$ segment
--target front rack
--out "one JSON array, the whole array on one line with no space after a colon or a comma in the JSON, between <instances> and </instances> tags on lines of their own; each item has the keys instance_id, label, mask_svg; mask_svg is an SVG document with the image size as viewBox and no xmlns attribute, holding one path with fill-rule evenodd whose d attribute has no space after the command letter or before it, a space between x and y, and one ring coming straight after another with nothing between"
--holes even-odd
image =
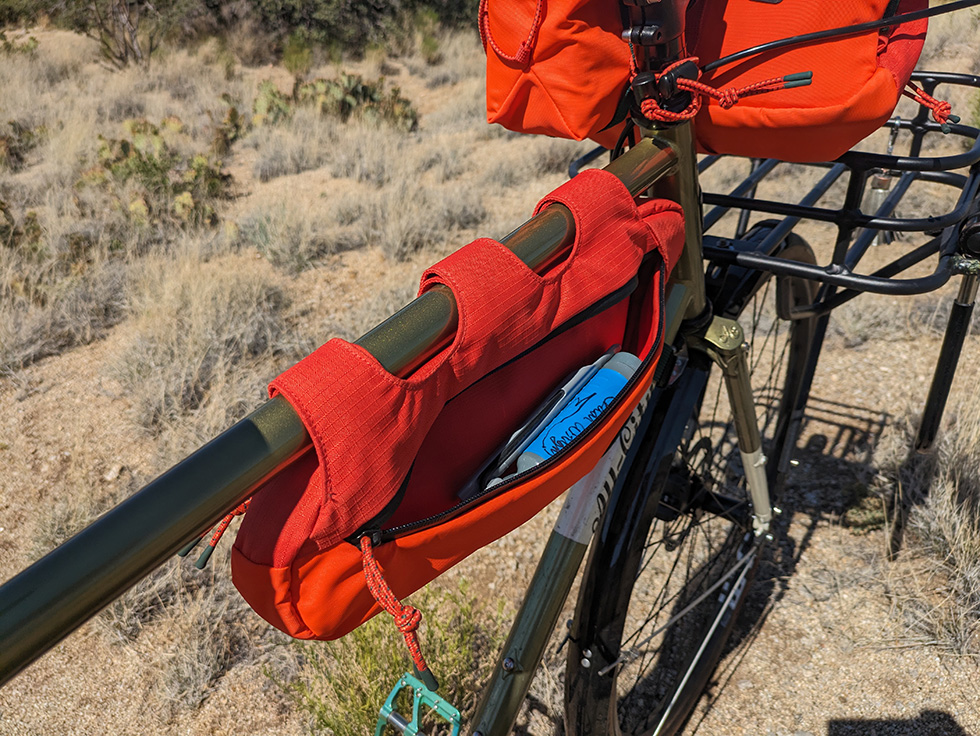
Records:
<instances>
[{"instance_id":1,"label":"front rack","mask_svg":"<svg viewBox=\"0 0 980 736\"><path fill-rule=\"evenodd\" d=\"M920 155L927 138L943 133L940 125L928 119L929 110L921 106L912 120L893 118L885 124L895 138L901 130L911 135L908 156L849 151L834 162L804 165L825 172L818 182L795 204L755 198L759 184L783 163L775 160L752 160L752 172L728 194L704 193L704 204L713 206L703 218L706 233L731 211L739 214L734 238L704 235L704 256L715 265L733 265L810 279L823 284L812 306L793 312L798 318L825 314L863 292L896 295L921 294L940 288L953 274L974 268L977 263L960 255L961 234L980 219L976 200L980 182L980 129L961 124L947 125L950 135L960 136L970 147L965 153L933 157ZM793 262L772 255L789 232L806 220L830 224L837 229L833 253L827 265L812 265ZM949 186L958 193L955 205L947 212L917 219L892 216L911 186L917 181ZM867 275L854 272L881 232L925 233L930 239ZM932 96L939 85L962 85L980 89L979 76L949 73L917 72L911 77ZM869 176L884 172L895 182L874 213L863 213L861 206ZM766 222L766 234L762 242L744 240L752 212L779 216ZM826 193L841 179L847 184L842 206L834 208L817 206ZM938 256L934 271L925 277L899 278L900 274L934 256ZM727 156L711 155L701 160L699 168L702 173Z\"/></svg>"}]
</instances>

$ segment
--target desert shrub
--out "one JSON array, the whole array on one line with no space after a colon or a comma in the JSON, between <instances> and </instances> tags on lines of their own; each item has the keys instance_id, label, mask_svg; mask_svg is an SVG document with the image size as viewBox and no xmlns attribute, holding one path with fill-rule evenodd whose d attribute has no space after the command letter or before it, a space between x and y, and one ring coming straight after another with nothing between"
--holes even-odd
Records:
<instances>
[{"instance_id":1,"label":"desert shrub","mask_svg":"<svg viewBox=\"0 0 980 736\"><path fill-rule=\"evenodd\" d=\"M404 136L385 135L376 125L353 122L337 129L337 142L329 149L328 160L329 168L332 175L339 178L347 178L381 187L387 184L397 175L406 154Z\"/></svg>"},{"instance_id":2,"label":"desert shrub","mask_svg":"<svg viewBox=\"0 0 980 736\"><path fill-rule=\"evenodd\" d=\"M383 36L383 26L393 18L398 8L398 0L374 0L370 2L357 2L353 0L251 0L267 26L282 32L303 28L315 42L324 44L334 42L345 48L360 49L370 42Z\"/></svg>"},{"instance_id":3,"label":"desert shrub","mask_svg":"<svg viewBox=\"0 0 980 736\"><path fill-rule=\"evenodd\" d=\"M278 126L260 128L251 133L245 144L256 147L256 157L253 166L253 174L262 182L276 178L319 168L329 160L336 143L337 125L333 120L325 118L309 109L300 109L287 121Z\"/></svg>"},{"instance_id":4,"label":"desert shrub","mask_svg":"<svg viewBox=\"0 0 980 736\"><path fill-rule=\"evenodd\" d=\"M399 87L386 89L385 80L365 81L358 75L341 72L336 79L318 79L298 85L294 93L297 104L310 106L324 114L332 115L346 121L353 116L372 122L383 122L407 131L414 130L418 124L418 115L410 101L401 96Z\"/></svg>"},{"instance_id":5,"label":"desert shrub","mask_svg":"<svg viewBox=\"0 0 980 736\"><path fill-rule=\"evenodd\" d=\"M0 368L20 368L41 358L58 354L73 346L87 343L105 334L106 329L120 321L125 313L122 295L124 272L122 264L104 261L88 266L80 265L75 273L69 272L59 278L47 274L40 277L28 266L0 254Z\"/></svg>"},{"instance_id":6,"label":"desert shrub","mask_svg":"<svg viewBox=\"0 0 980 736\"><path fill-rule=\"evenodd\" d=\"M311 715L315 728L326 729L337 736L351 736L374 732L378 711L401 672L411 671L411 662L403 640L388 615L383 613L338 641L296 644L304 660L298 679L287 685L299 705ZM502 610L488 610L475 598L464 581L456 591L429 586L411 597L411 602L422 611L424 616L420 634L424 652L440 684L440 694L456 706L465 720L474 712L481 678L504 640ZM432 725L446 722L433 720Z\"/></svg>"},{"instance_id":7,"label":"desert shrub","mask_svg":"<svg viewBox=\"0 0 980 736\"><path fill-rule=\"evenodd\" d=\"M43 138L45 130L43 126L31 127L12 119L8 124L9 132L0 134L0 170L7 169L13 171L19 171L25 166L29 152L36 148Z\"/></svg>"},{"instance_id":8,"label":"desert shrub","mask_svg":"<svg viewBox=\"0 0 980 736\"><path fill-rule=\"evenodd\" d=\"M220 170L221 162L203 153L186 156L178 152L167 137L181 134L184 125L178 118L166 118L159 127L144 119L129 119L122 125L127 135L119 139L107 139L99 135L98 164L84 173L77 186L81 189L94 189L107 195L113 209L122 214L124 219L137 229L158 228L163 225L188 226L214 225L217 221L216 200L226 195L230 178Z\"/></svg>"},{"instance_id":9,"label":"desert shrub","mask_svg":"<svg viewBox=\"0 0 980 736\"><path fill-rule=\"evenodd\" d=\"M34 56L39 45L37 40L34 36L30 36L24 41L19 43L9 40L5 32L0 29L0 53L6 56L19 55ZM2 19L3 10L0 10L0 19ZM1 25L3 20L0 20Z\"/></svg>"},{"instance_id":10,"label":"desert shrub","mask_svg":"<svg viewBox=\"0 0 980 736\"><path fill-rule=\"evenodd\" d=\"M282 64L295 78L300 79L306 76L313 64L313 50L304 33L298 32L291 33L284 46L282 54Z\"/></svg>"},{"instance_id":11,"label":"desert shrub","mask_svg":"<svg viewBox=\"0 0 980 736\"><path fill-rule=\"evenodd\" d=\"M274 29L282 35L301 29L312 42L326 46L337 46L347 51L357 53L363 51L369 44L398 43L414 34L415 19L421 16L435 23L458 25L469 23L476 17L476 3L472 0L437 0L433 2L419 2L415 0L373 0L369 2L356 2L352 0L250 0L266 27Z\"/></svg>"},{"instance_id":12,"label":"desert shrub","mask_svg":"<svg viewBox=\"0 0 980 736\"><path fill-rule=\"evenodd\" d=\"M252 123L257 126L277 124L289 119L298 108L310 108L320 114L337 118L345 122L354 117L370 122L383 123L408 131L416 130L419 116L410 101L402 96L398 87L387 89L384 79L366 81L358 75L341 72L336 79L319 78L306 82L298 82L294 87L291 97L283 93L269 80L261 83L253 105Z\"/></svg>"},{"instance_id":13,"label":"desert shrub","mask_svg":"<svg viewBox=\"0 0 980 736\"><path fill-rule=\"evenodd\" d=\"M158 435L190 413L198 411L210 401L213 390L232 380L237 382L249 376L256 385L256 395L279 350L278 343L285 328L282 320L286 297L265 272L237 267L215 261L209 262L191 251L172 258L151 259L144 263L129 292L135 324L134 335L113 369L133 399L133 418L137 426ZM226 425L240 414L241 408L234 402L218 409L227 415L215 423Z\"/></svg>"},{"instance_id":14,"label":"desert shrub","mask_svg":"<svg viewBox=\"0 0 980 736\"><path fill-rule=\"evenodd\" d=\"M201 18L210 14L204 3L192 0L87 0L63 0L59 4L50 3L54 8L56 21L69 28L88 35L99 42L102 55L108 61L121 69L131 63L147 64L164 39L173 36L188 35Z\"/></svg>"},{"instance_id":15,"label":"desert shrub","mask_svg":"<svg viewBox=\"0 0 980 736\"><path fill-rule=\"evenodd\" d=\"M72 212L60 212L51 208L29 209L21 214L0 200L0 368L20 367L73 346L90 342L123 317L121 290L125 267L107 253L96 234L87 232L82 224L71 220Z\"/></svg>"},{"instance_id":16,"label":"desert shrub","mask_svg":"<svg viewBox=\"0 0 980 736\"><path fill-rule=\"evenodd\" d=\"M458 231L477 226L486 218L487 212L476 190L426 187L403 183L379 193L377 206L372 208L376 242L387 256L397 260L404 259L425 248L436 244Z\"/></svg>"},{"instance_id":17,"label":"desert shrub","mask_svg":"<svg viewBox=\"0 0 980 736\"><path fill-rule=\"evenodd\" d=\"M211 144L211 152L215 155L220 157L228 154L232 144L242 138L247 128L247 120L242 117L236 104L226 95L225 102L227 106L224 117L220 121L216 120L212 113L208 111L212 129Z\"/></svg>"},{"instance_id":18,"label":"desert shrub","mask_svg":"<svg viewBox=\"0 0 980 736\"><path fill-rule=\"evenodd\" d=\"M323 256L364 246L367 242L368 235L363 217L364 209L357 198L342 196L330 199L311 208L287 200L263 205L239 220L238 225L241 244L255 248L273 264L291 274L296 274L306 269Z\"/></svg>"}]
</instances>

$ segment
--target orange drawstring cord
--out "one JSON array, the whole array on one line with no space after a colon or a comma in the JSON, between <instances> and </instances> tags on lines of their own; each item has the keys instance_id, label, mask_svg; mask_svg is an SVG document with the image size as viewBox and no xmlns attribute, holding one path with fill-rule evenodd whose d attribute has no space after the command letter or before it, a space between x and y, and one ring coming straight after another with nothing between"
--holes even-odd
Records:
<instances>
[{"instance_id":1,"label":"orange drawstring cord","mask_svg":"<svg viewBox=\"0 0 980 736\"><path fill-rule=\"evenodd\" d=\"M950 132L949 123L956 123L960 122L960 117L952 114L951 105L948 101L936 99L910 81L906 84L909 89L903 90L903 95L931 110L933 118L940 124L943 133Z\"/></svg>"},{"instance_id":2,"label":"orange drawstring cord","mask_svg":"<svg viewBox=\"0 0 980 736\"><path fill-rule=\"evenodd\" d=\"M213 528L211 538L194 565L199 569L203 569L206 565L222 536L227 529L234 517L245 513L248 509L251 500L251 496L229 513ZM207 531L178 552L179 556L184 557L207 535Z\"/></svg>"},{"instance_id":3,"label":"orange drawstring cord","mask_svg":"<svg viewBox=\"0 0 980 736\"><path fill-rule=\"evenodd\" d=\"M385 579L384 575L373 554L372 540L368 534L360 538L360 547L362 555L362 563L369 590L377 601L394 619L397 627L403 635L418 674L429 689L435 691L437 684L428 667L421 650L417 630L422 618L421 612L412 606L402 604L395 596Z\"/></svg>"},{"instance_id":4,"label":"orange drawstring cord","mask_svg":"<svg viewBox=\"0 0 980 736\"><path fill-rule=\"evenodd\" d=\"M691 93L691 102L684 110L677 112L663 109L655 99L643 99L640 104L643 115L649 119L668 123L689 120L696 116L702 106L702 97L707 97L717 100L720 106L725 109L732 107L743 97L770 92L792 87L810 85L813 72L806 72L770 78L738 88L715 88L699 81L702 72L698 66L698 79L690 79L678 76L675 81L677 88ZM654 74L655 83L659 84L664 77L685 64L692 63L697 67L699 61L697 57L690 57L675 62L659 73ZM638 74L635 59L631 58L631 78L635 79Z\"/></svg>"},{"instance_id":5,"label":"orange drawstring cord","mask_svg":"<svg viewBox=\"0 0 980 736\"><path fill-rule=\"evenodd\" d=\"M537 35L544 18L544 0L537 0L534 15L526 39L520 44L516 53L512 55L504 52L494 39L490 28L489 17L488 0L480 0L478 12L478 25L485 52L488 44L499 58L517 64L526 69L530 62Z\"/></svg>"}]
</instances>

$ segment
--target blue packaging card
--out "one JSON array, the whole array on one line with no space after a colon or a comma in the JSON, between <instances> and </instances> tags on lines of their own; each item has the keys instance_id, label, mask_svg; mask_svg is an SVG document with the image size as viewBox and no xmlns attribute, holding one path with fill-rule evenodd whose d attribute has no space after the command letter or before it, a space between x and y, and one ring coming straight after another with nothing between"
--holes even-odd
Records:
<instances>
[{"instance_id":1,"label":"blue packaging card","mask_svg":"<svg viewBox=\"0 0 980 736\"><path fill-rule=\"evenodd\" d=\"M543 459L551 456L569 444L590 425L613 400L626 384L628 379L619 372L609 369L601 369L583 386L563 409L531 443L524 451L538 455Z\"/></svg>"}]
</instances>

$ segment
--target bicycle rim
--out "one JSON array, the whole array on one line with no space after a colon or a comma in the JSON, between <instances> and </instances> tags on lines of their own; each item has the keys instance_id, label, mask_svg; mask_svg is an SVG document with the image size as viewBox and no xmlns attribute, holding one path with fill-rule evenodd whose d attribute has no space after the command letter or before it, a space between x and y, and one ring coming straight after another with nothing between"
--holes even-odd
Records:
<instances>
[{"instance_id":1,"label":"bicycle rim","mask_svg":"<svg viewBox=\"0 0 980 736\"><path fill-rule=\"evenodd\" d=\"M750 504L726 393L719 371L710 369L704 356L691 354L688 372L710 371L668 470L659 476L641 526L642 548L624 556L619 570L590 562L583 585L577 618L566 678L571 728L613 734L674 734L683 727L721 656L757 567L760 545L752 530ZM779 318L788 308L812 303L813 284L797 279L772 279L760 274L735 301L745 305L739 317L749 343L749 366L765 453L771 459L768 469L772 495L777 495L783 476L776 458L786 458L785 447L793 444L791 414L802 405L801 388L815 320L787 321ZM813 263L813 255L806 243L793 234L779 256ZM734 308L716 310L733 316Z\"/></svg>"}]
</instances>

